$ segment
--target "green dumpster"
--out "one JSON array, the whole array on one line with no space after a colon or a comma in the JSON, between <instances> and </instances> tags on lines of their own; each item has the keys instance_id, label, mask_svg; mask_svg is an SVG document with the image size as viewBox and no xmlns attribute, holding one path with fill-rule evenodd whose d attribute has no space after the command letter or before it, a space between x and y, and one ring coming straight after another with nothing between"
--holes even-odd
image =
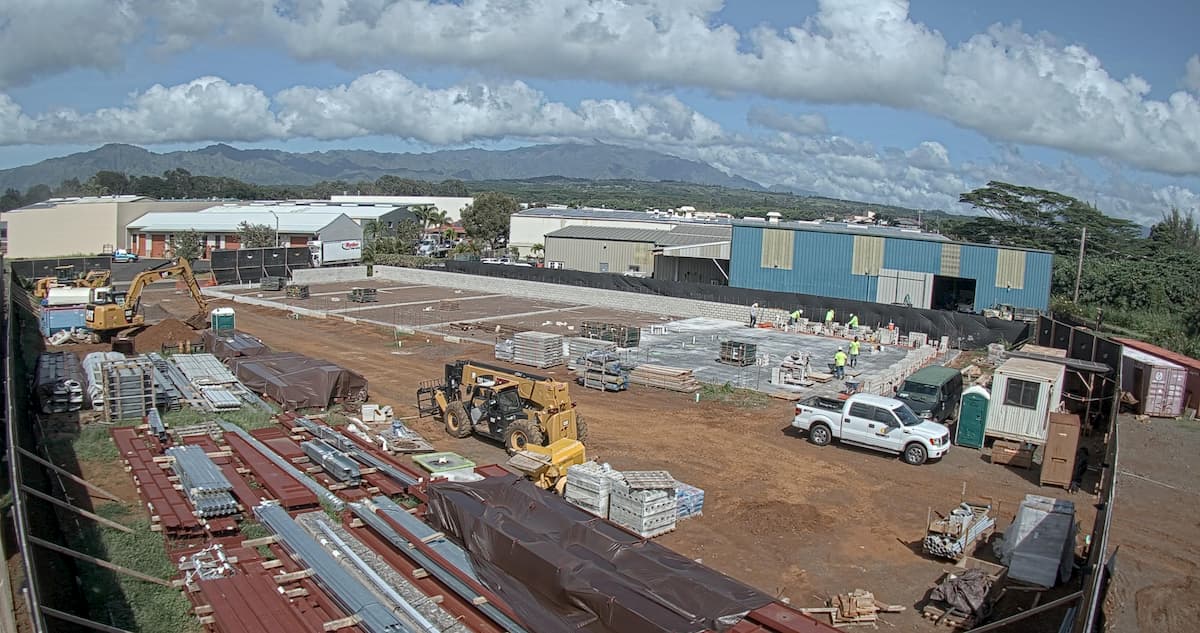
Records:
<instances>
[{"instance_id":1,"label":"green dumpster","mask_svg":"<svg viewBox=\"0 0 1200 633\"><path fill-rule=\"evenodd\" d=\"M963 392L959 412L954 443L957 445L979 449L983 447L985 438L987 414L990 400L990 396L987 390L980 386L973 386Z\"/></svg>"}]
</instances>

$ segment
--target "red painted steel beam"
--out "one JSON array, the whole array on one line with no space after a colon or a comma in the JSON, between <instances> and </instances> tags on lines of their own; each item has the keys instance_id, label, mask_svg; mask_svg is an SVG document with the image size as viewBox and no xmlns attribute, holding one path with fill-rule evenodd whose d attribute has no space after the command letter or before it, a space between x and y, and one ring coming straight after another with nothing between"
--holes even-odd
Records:
<instances>
[{"instance_id":1,"label":"red painted steel beam","mask_svg":"<svg viewBox=\"0 0 1200 633\"><path fill-rule=\"evenodd\" d=\"M285 471L276 465L241 437L233 433L227 433L224 437L229 446L247 468L252 471L258 481L271 492L284 508L291 510L317 507L319 503L315 494Z\"/></svg>"}]
</instances>

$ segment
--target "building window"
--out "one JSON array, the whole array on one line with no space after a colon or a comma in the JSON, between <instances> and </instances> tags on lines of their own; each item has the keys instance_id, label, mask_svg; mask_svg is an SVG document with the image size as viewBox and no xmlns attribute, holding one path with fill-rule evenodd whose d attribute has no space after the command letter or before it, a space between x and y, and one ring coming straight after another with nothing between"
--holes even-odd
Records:
<instances>
[{"instance_id":1,"label":"building window","mask_svg":"<svg viewBox=\"0 0 1200 633\"><path fill-rule=\"evenodd\" d=\"M1036 409L1039 398L1042 385L1037 382L1021 380L1008 377L1004 401L1004 404L1029 409Z\"/></svg>"},{"instance_id":2,"label":"building window","mask_svg":"<svg viewBox=\"0 0 1200 633\"><path fill-rule=\"evenodd\" d=\"M638 265L629 265L628 268L628 272L640 272L640 266Z\"/></svg>"},{"instance_id":3,"label":"building window","mask_svg":"<svg viewBox=\"0 0 1200 633\"><path fill-rule=\"evenodd\" d=\"M599 265L599 272L609 272L609 263L607 262L600 262Z\"/></svg>"}]
</instances>

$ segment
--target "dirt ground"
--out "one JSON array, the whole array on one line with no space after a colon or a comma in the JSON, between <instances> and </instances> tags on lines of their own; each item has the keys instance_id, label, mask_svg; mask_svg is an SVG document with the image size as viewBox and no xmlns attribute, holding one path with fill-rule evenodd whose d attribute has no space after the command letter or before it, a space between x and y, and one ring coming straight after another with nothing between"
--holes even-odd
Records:
<instances>
[{"instance_id":1,"label":"dirt ground","mask_svg":"<svg viewBox=\"0 0 1200 633\"><path fill-rule=\"evenodd\" d=\"M1110 589L1106 609L1108 631L1159 633L1196 631L1200 621L1200 545L1195 537L1200 533L1200 473L1194 458L1200 451L1200 421L1154 419L1148 422L1139 422L1130 417L1123 417L1119 425L1118 482L1110 540L1118 549L1115 579Z\"/></svg>"},{"instance_id":2,"label":"dirt ground","mask_svg":"<svg viewBox=\"0 0 1200 633\"><path fill-rule=\"evenodd\" d=\"M1094 514L1092 495L1037 486L1036 472L991 465L979 451L955 447L942 461L914 468L891 456L840 446L817 448L789 430L793 404L772 399L759 408L741 409L716 402L695 402L692 396L646 388L611 394L576 388L571 391L590 427L589 455L620 469L667 469L678 479L706 490L704 516L683 520L676 531L658 538L659 542L776 596L786 597L796 606L821 606L825 597L859 588L871 590L883 601L909 606L908 611L883 617L896 630L935 630L914 608L950 564L922 556L920 546L928 510L949 512L962 498L990 498L998 507L998 529L1008 526L1023 495L1032 492L1074 500L1081 524L1091 526ZM454 344L421 333L399 339L387 328L311 318L289 319L283 311L236 304L238 329L259 337L274 348L326 358L362 373L370 381L372 401L392 405L399 416L415 414L415 391L420 381L441 377L444 363L460 358L493 359L491 347L469 343ZM503 462L506 457L501 446L478 438L451 439L432 418L410 423L440 450L455 451L481 464ZM569 381L567 369L561 367L542 372Z\"/></svg>"}]
</instances>

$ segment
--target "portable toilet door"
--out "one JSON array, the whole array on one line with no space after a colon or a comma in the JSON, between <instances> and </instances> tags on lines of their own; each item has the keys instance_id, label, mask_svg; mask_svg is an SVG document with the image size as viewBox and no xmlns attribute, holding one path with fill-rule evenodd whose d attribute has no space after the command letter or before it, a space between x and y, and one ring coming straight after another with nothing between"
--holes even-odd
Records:
<instances>
[{"instance_id":1,"label":"portable toilet door","mask_svg":"<svg viewBox=\"0 0 1200 633\"><path fill-rule=\"evenodd\" d=\"M987 416L990 399L989 392L983 387L976 385L965 390L961 398L958 420L956 424L955 445L981 449L984 444Z\"/></svg>"}]
</instances>

